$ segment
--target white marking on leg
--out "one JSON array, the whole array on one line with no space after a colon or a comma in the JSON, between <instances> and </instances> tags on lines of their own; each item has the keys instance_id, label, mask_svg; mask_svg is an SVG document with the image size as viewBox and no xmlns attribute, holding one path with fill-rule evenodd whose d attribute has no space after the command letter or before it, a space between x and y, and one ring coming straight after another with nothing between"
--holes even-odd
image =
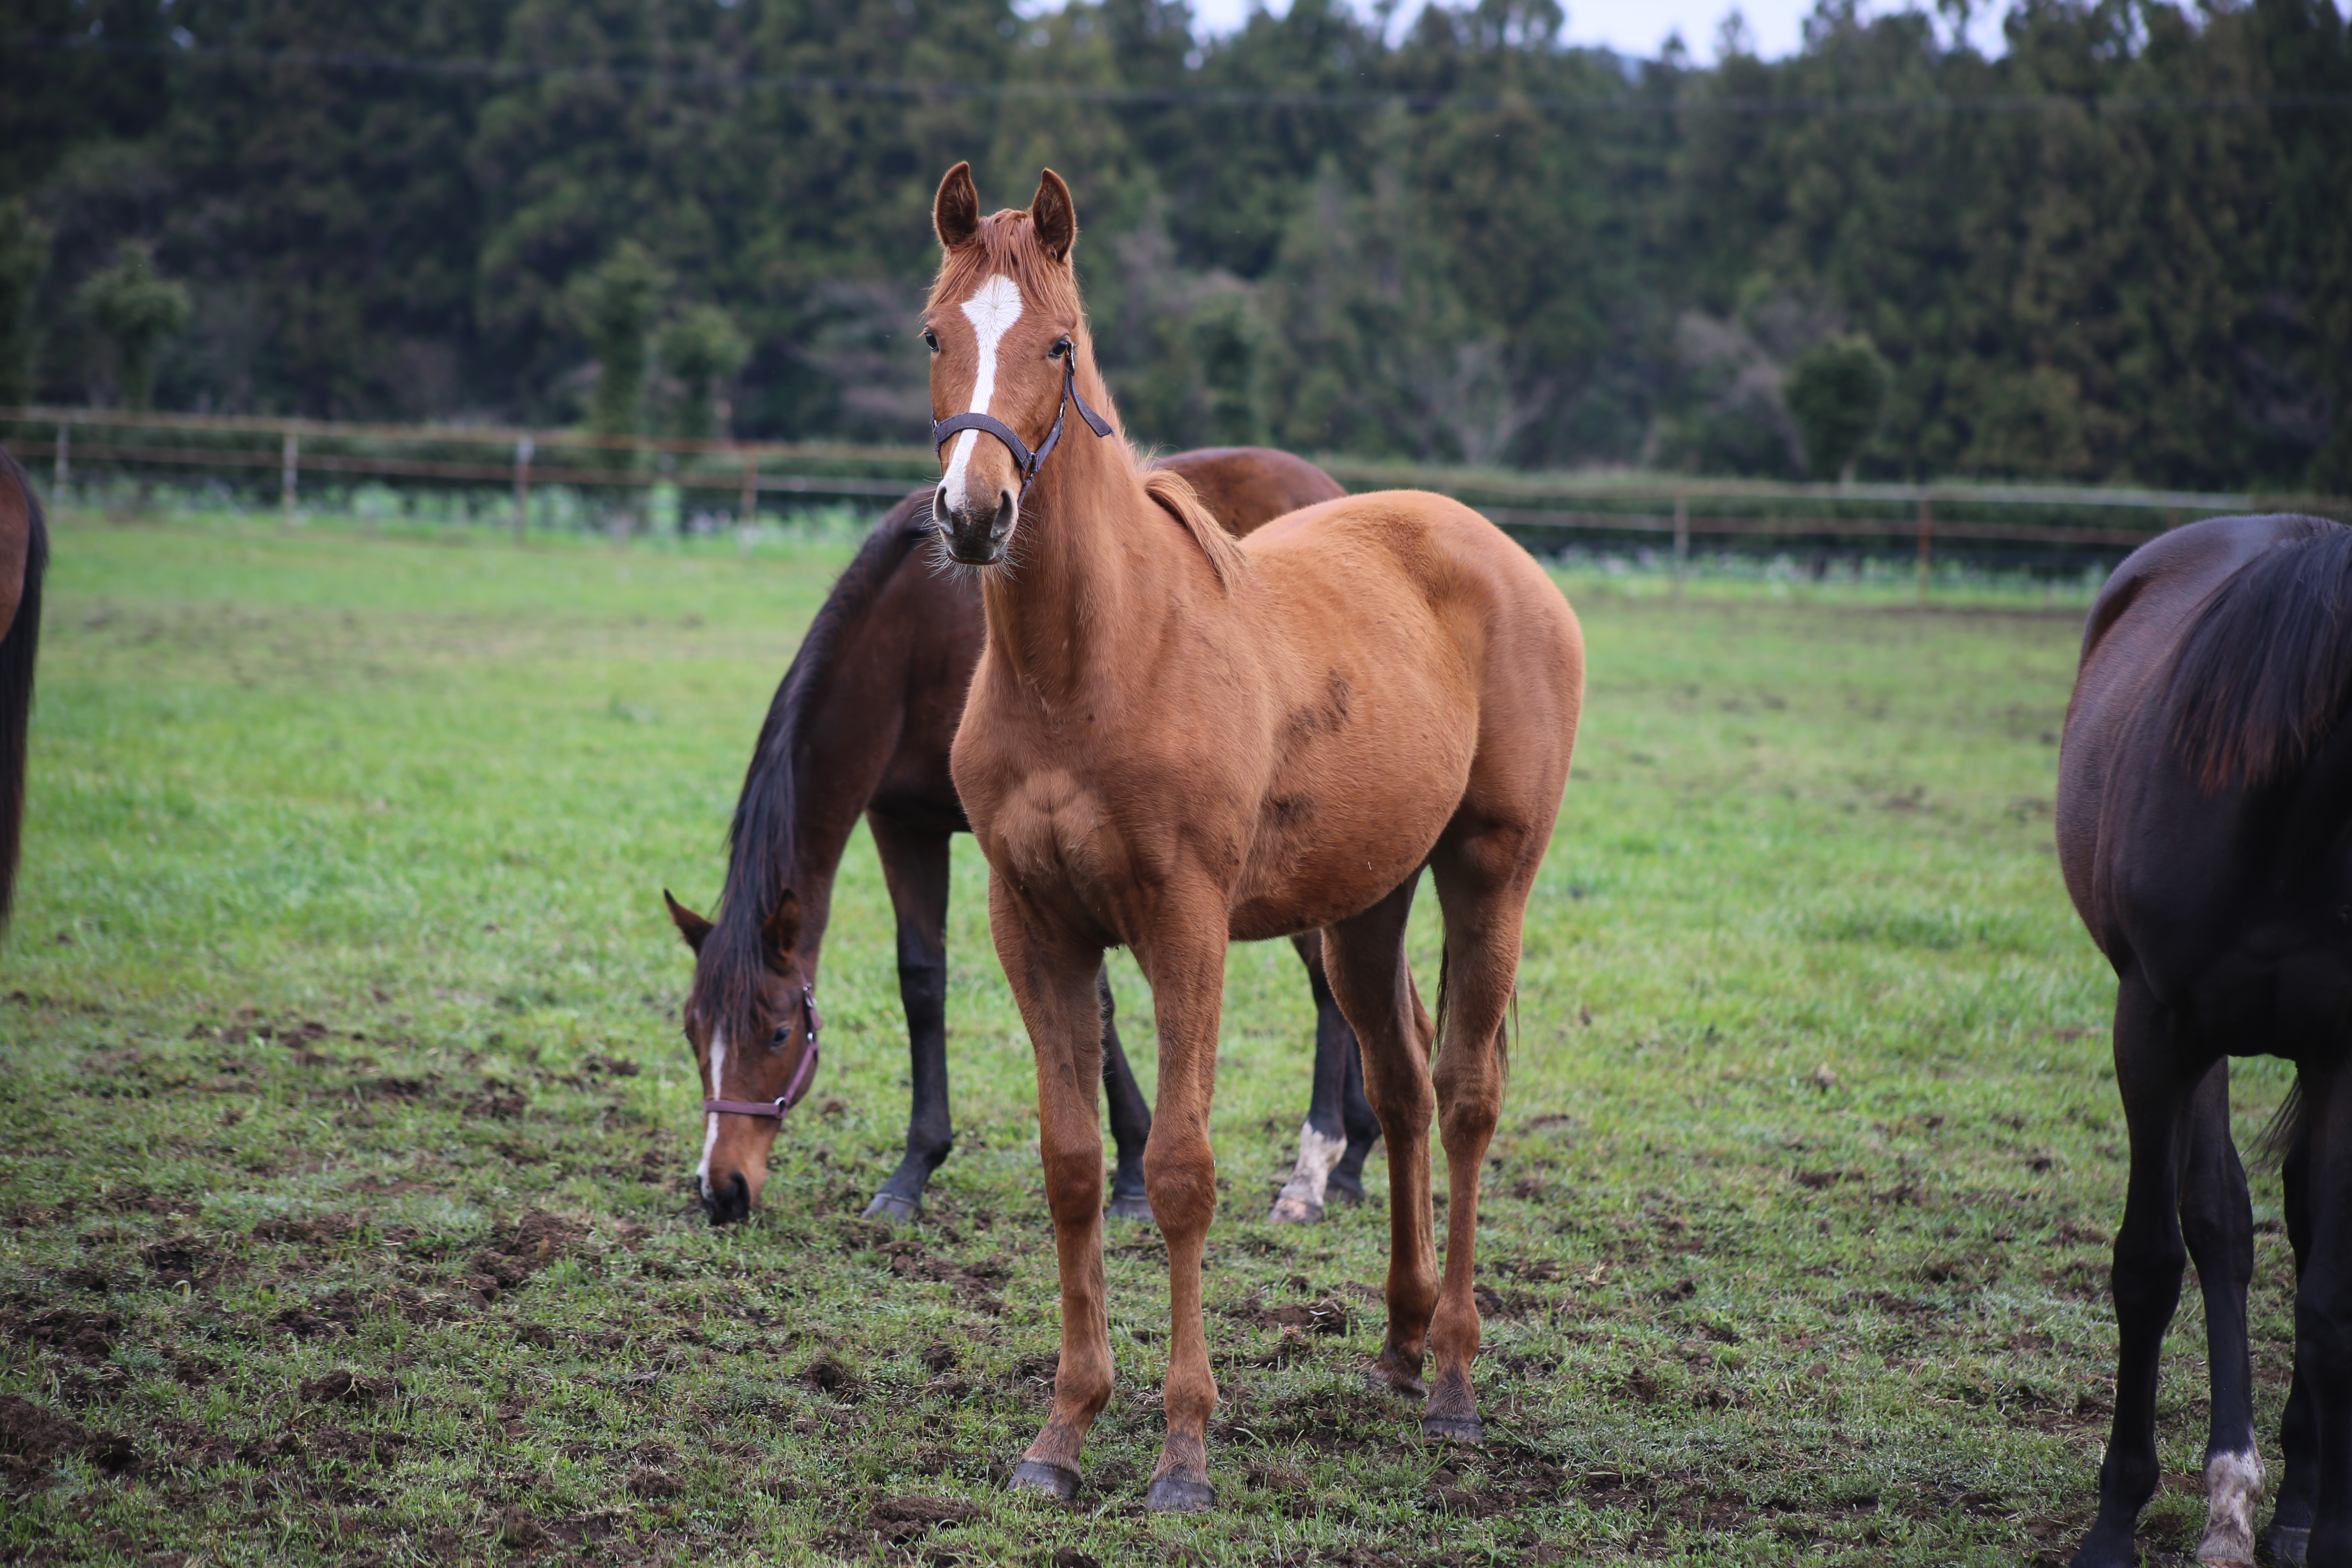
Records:
<instances>
[{"instance_id":1,"label":"white marking on leg","mask_svg":"<svg viewBox=\"0 0 2352 1568\"><path fill-rule=\"evenodd\" d=\"M974 327L978 346L977 372L967 412L990 414L1000 341L1022 315L1023 303L1017 286L1007 277L997 275L990 277L960 309ZM951 510L964 504L966 470L981 432L969 430L959 434L943 482L944 501Z\"/></svg>"},{"instance_id":2,"label":"white marking on leg","mask_svg":"<svg viewBox=\"0 0 2352 1568\"><path fill-rule=\"evenodd\" d=\"M706 1111L706 1138L698 1176L700 1192L707 1200L712 1195L709 1175L710 1163L719 1130L719 1112ZM726 1049L723 1031L715 1031L711 1041L709 1068L710 1098L723 1098L723 1069Z\"/></svg>"},{"instance_id":3,"label":"white marking on leg","mask_svg":"<svg viewBox=\"0 0 2352 1568\"><path fill-rule=\"evenodd\" d=\"M2256 1452L2251 1451L2217 1453L2209 1458L2204 1473L2210 1522L2197 1552L2197 1562L2209 1564L2252 1564L2254 1558L2255 1521L2264 1494L2264 1469Z\"/></svg>"},{"instance_id":4,"label":"white marking on leg","mask_svg":"<svg viewBox=\"0 0 2352 1568\"><path fill-rule=\"evenodd\" d=\"M1292 1175L1277 1196L1274 1211L1277 1217L1300 1221L1314 1218L1322 1210L1328 1176L1347 1150L1345 1136L1330 1137L1320 1133L1309 1121L1301 1124L1299 1154Z\"/></svg>"}]
</instances>

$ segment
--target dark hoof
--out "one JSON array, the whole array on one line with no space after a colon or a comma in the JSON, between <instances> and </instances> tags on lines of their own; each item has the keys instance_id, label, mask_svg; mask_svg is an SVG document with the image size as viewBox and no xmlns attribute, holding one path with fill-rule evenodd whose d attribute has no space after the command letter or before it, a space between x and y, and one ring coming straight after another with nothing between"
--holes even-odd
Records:
<instances>
[{"instance_id":1,"label":"dark hoof","mask_svg":"<svg viewBox=\"0 0 2352 1568\"><path fill-rule=\"evenodd\" d=\"M2278 1563L2300 1568L2306 1563L2311 1531L2308 1527L2274 1525L2268 1535L2266 1543L2272 1555Z\"/></svg>"},{"instance_id":2,"label":"dark hoof","mask_svg":"<svg viewBox=\"0 0 2352 1568\"><path fill-rule=\"evenodd\" d=\"M923 1213L920 1197L910 1199L885 1191L877 1194L863 1212L863 1218L882 1220L888 1222L919 1220Z\"/></svg>"},{"instance_id":3,"label":"dark hoof","mask_svg":"<svg viewBox=\"0 0 2352 1568\"><path fill-rule=\"evenodd\" d=\"M1010 1491L1034 1493L1066 1503L1074 1500L1079 1489L1080 1478L1076 1472L1048 1462L1024 1459L1013 1471L1007 1484Z\"/></svg>"},{"instance_id":4,"label":"dark hoof","mask_svg":"<svg viewBox=\"0 0 2352 1568\"><path fill-rule=\"evenodd\" d=\"M1274 1204L1269 1215L1270 1222L1277 1224L1309 1225L1321 1223L1325 1216L1325 1209L1322 1205L1290 1196L1279 1196Z\"/></svg>"},{"instance_id":5,"label":"dark hoof","mask_svg":"<svg viewBox=\"0 0 2352 1568\"><path fill-rule=\"evenodd\" d=\"M1327 1200L1351 1205L1361 1205L1366 1199L1366 1191L1360 1179L1340 1175L1335 1172L1327 1181L1326 1194Z\"/></svg>"},{"instance_id":6,"label":"dark hoof","mask_svg":"<svg viewBox=\"0 0 2352 1568\"><path fill-rule=\"evenodd\" d=\"M1172 1471L1158 1478L1151 1483L1147 1499L1147 1508L1157 1512L1191 1513L1203 1511L1214 1506L1215 1499L1213 1489L1210 1485Z\"/></svg>"},{"instance_id":7,"label":"dark hoof","mask_svg":"<svg viewBox=\"0 0 2352 1568\"><path fill-rule=\"evenodd\" d=\"M1157 1221L1147 1194L1122 1194L1115 1192L1104 1211L1108 1218L1138 1221L1147 1224L1153 1224Z\"/></svg>"},{"instance_id":8,"label":"dark hoof","mask_svg":"<svg viewBox=\"0 0 2352 1568\"><path fill-rule=\"evenodd\" d=\"M1465 1416L1438 1415L1424 1415L1421 1424L1425 1436L1471 1445L1483 1444L1483 1429L1479 1418L1473 1414Z\"/></svg>"}]
</instances>

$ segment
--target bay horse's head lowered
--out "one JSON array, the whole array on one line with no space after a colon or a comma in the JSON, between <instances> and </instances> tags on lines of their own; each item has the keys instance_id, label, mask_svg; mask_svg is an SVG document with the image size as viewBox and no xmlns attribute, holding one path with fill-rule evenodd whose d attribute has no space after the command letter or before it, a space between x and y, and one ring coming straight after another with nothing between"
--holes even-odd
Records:
<instances>
[{"instance_id":1,"label":"bay horse's head lowered","mask_svg":"<svg viewBox=\"0 0 2352 1568\"><path fill-rule=\"evenodd\" d=\"M983 219L968 163L959 163L944 177L935 201L934 224L944 255L925 313L923 337L931 353L932 433L943 468L931 512L948 556L965 565L988 566L1003 562L1011 548L1023 498L1063 437L1074 410L1097 438L1110 434L1111 426L1093 406L1107 401L1097 374L1070 258L1077 229L1070 191L1057 174L1046 169L1029 211L1003 210Z\"/></svg>"},{"instance_id":2,"label":"bay horse's head lowered","mask_svg":"<svg viewBox=\"0 0 2352 1568\"><path fill-rule=\"evenodd\" d=\"M819 1060L819 1023L813 981L795 951L802 920L797 897L786 889L763 921L712 923L664 892L665 902L681 934L697 957L697 972L684 1016L684 1033L702 1071L705 1135L697 1184L710 1223L726 1224L747 1216L765 1184L770 1153L784 1116L809 1091Z\"/></svg>"}]
</instances>

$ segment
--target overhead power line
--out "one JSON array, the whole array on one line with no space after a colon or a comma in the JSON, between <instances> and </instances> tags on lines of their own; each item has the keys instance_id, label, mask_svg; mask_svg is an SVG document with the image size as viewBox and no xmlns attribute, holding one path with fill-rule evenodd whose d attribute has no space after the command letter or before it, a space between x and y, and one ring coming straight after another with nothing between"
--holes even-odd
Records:
<instances>
[{"instance_id":1,"label":"overhead power line","mask_svg":"<svg viewBox=\"0 0 2352 1568\"><path fill-rule=\"evenodd\" d=\"M256 68L285 68L465 78L496 81L570 80L855 98L1069 101L1164 107L1372 110L1388 107L1488 109L1515 104L1565 110L1648 113L1780 115L2011 114L2073 109L2105 114L2170 114L2299 109L2342 111L2352 108L2352 93L2090 96L2036 94L1803 97L1689 95L1429 92L1404 89L1289 90L1212 87L1114 86L1034 80L978 82L768 74L654 66L416 57L367 51L253 47L205 44L182 32L170 40L120 40L99 35L15 35L11 47L62 52L197 59Z\"/></svg>"}]
</instances>

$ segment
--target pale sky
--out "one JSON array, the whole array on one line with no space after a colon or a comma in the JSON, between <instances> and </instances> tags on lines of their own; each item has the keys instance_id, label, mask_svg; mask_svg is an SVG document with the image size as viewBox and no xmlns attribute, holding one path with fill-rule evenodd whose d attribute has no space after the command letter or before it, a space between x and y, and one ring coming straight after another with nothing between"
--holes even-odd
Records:
<instances>
[{"instance_id":1,"label":"pale sky","mask_svg":"<svg viewBox=\"0 0 2352 1568\"><path fill-rule=\"evenodd\" d=\"M1630 58L1654 58L1669 32L1678 28L1695 61L1706 64L1716 58L1715 41L1720 23L1732 5L1729 0L1565 0L1569 18L1562 37L1571 45L1602 45ZM1801 41L1801 20L1813 10L1812 0L1741 0L1740 6L1759 57L1775 59L1796 52ZM1287 0L1193 0L1196 19L1206 31L1227 32L1238 27L1255 4L1278 13L1286 7ZM2000 6L1986 6L1970 31L1978 48L1990 53L2000 50ZM1398 33L1420 8L1414 0L1405 0L1397 16Z\"/></svg>"}]
</instances>

